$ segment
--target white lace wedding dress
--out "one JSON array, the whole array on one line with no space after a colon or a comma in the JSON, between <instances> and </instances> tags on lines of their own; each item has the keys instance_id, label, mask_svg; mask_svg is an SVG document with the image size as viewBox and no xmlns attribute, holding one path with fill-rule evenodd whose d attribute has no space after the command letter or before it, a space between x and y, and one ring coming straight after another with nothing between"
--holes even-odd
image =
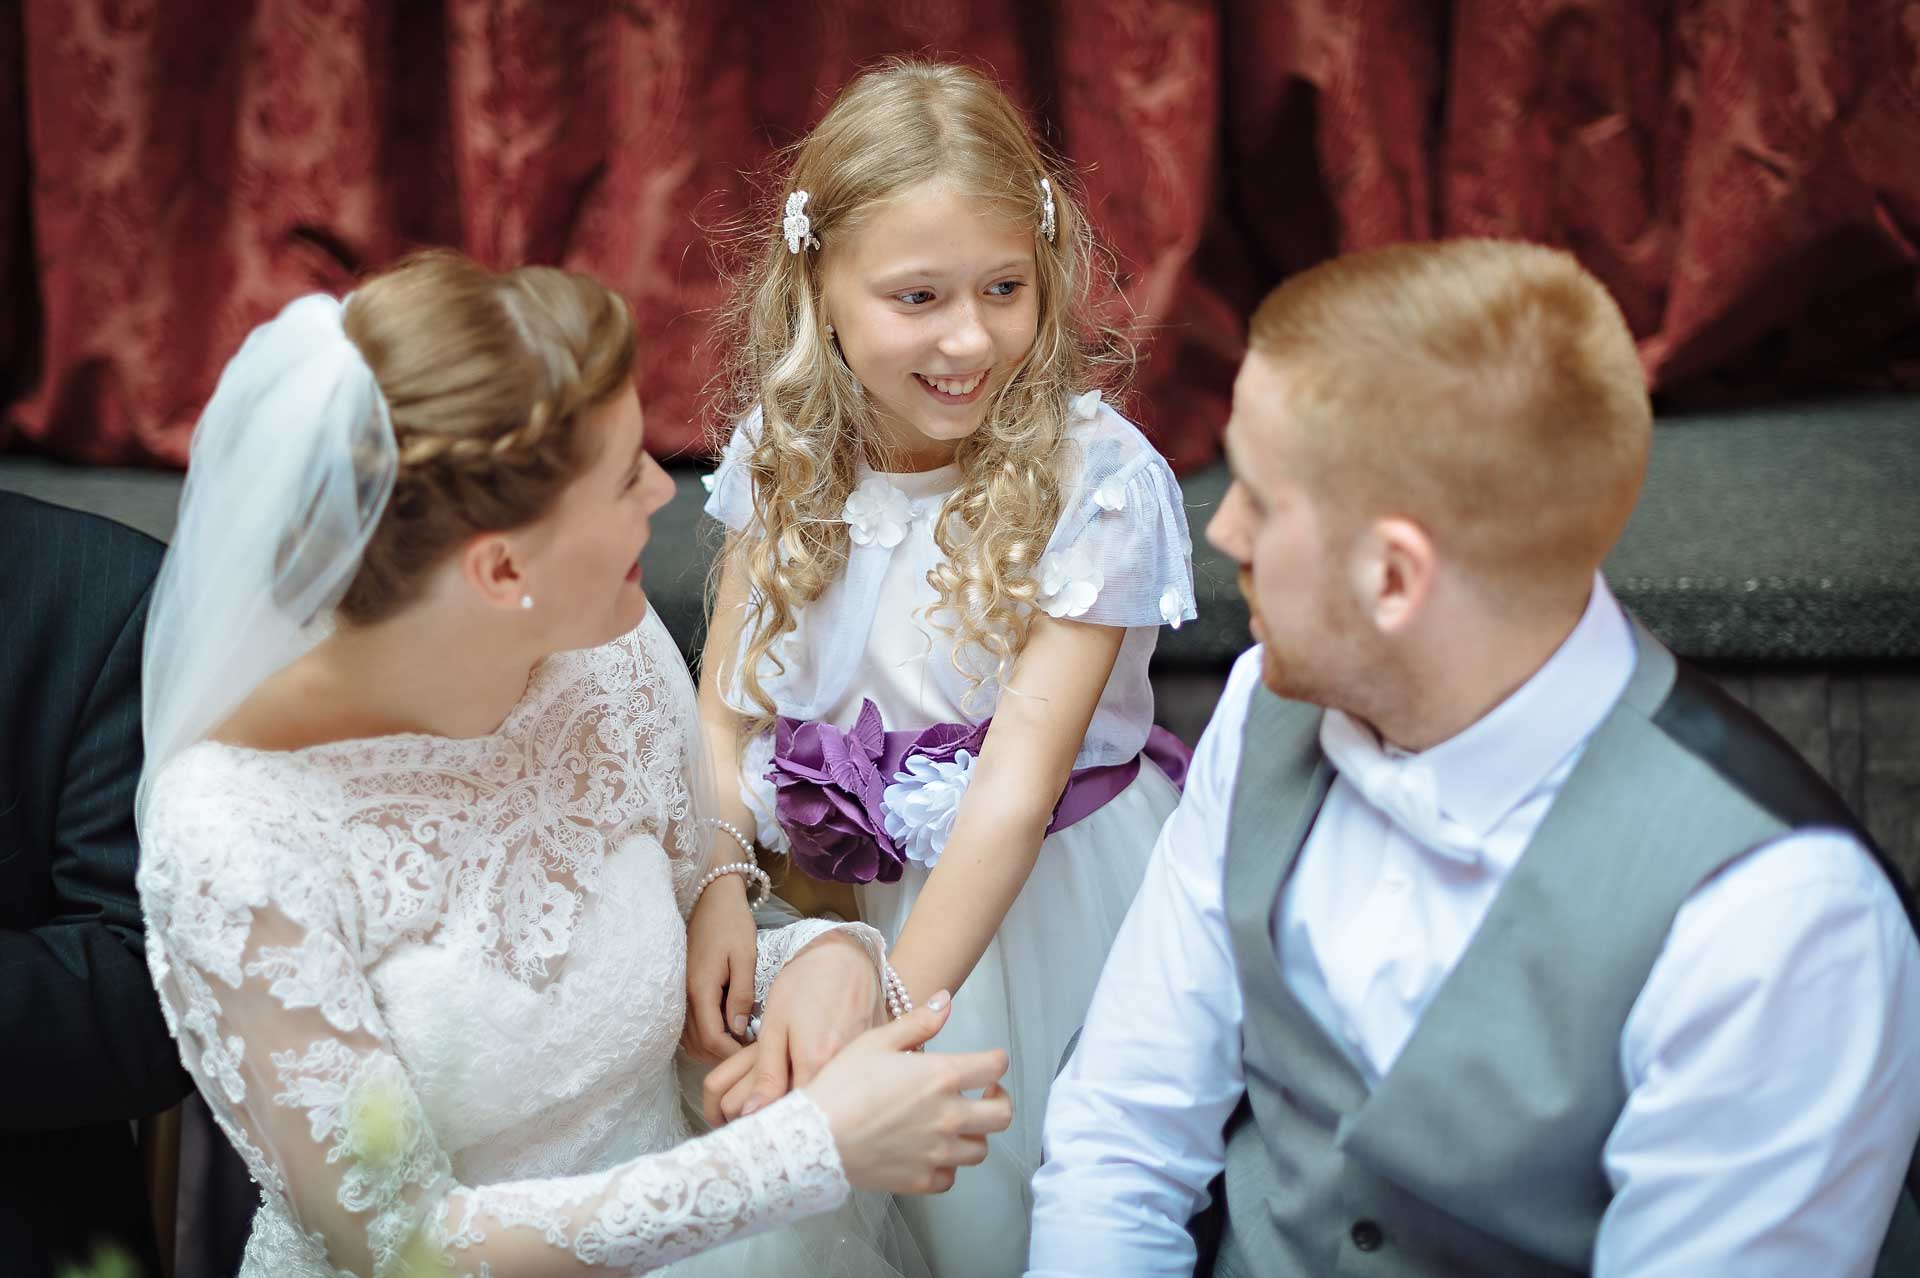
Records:
<instances>
[{"instance_id":1,"label":"white lace wedding dress","mask_svg":"<svg viewBox=\"0 0 1920 1278\"><path fill-rule=\"evenodd\" d=\"M428 1274L629 1274L698 1256L689 1269L720 1274L889 1271L856 1212L823 1114L799 1092L717 1132L691 1139L674 1065L684 1012L685 918L709 843L693 818L694 721L686 667L652 615L628 637L600 648L550 657L497 733L470 741L407 735L265 753L204 741L177 754L155 778L139 874L151 971L187 1066L263 1192L242 1275ZM807 922L760 934L759 993L784 961L828 925ZM813 1227L722 1245L839 1206Z\"/></svg>"}]
</instances>

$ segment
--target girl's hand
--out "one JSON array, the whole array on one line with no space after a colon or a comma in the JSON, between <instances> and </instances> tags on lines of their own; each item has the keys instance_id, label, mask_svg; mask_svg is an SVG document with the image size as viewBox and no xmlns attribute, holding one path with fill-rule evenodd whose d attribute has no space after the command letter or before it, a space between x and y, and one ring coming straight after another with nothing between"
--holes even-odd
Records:
<instances>
[{"instance_id":1,"label":"girl's hand","mask_svg":"<svg viewBox=\"0 0 1920 1278\"><path fill-rule=\"evenodd\" d=\"M826 1117L837 1144L846 1178L854 1188L871 1191L924 1194L942 1192L952 1186L958 1166L980 1164L987 1155L987 1134L1007 1129L1013 1117L1012 1101L997 1084L1009 1061L1001 1050L967 1054L918 1053L913 1050L933 1037L945 1022L952 1001L944 991L899 1020L861 1035L823 1069L805 1091ZM977 1100L964 1093L985 1089Z\"/></svg>"},{"instance_id":2,"label":"girl's hand","mask_svg":"<svg viewBox=\"0 0 1920 1278\"><path fill-rule=\"evenodd\" d=\"M879 979L868 951L845 933L829 932L810 943L783 966L768 995L757 1042L712 1070L703 1084L703 1106L709 1123L716 1126L759 1109L786 1094L791 1088L806 1086L834 1056L879 1020Z\"/></svg>"},{"instance_id":3,"label":"girl's hand","mask_svg":"<svg viewBox=\"0 0 1920 1278\"><path fill-rule=\"evenodd\" d=\"M687 1013L681 1042L690 1056L713 1065L741 1051L736 1035L744 1034L753 1009L757 952L755 922L747 900L745 879L739 874L727 874L709 885L696 903L687 927Z\"/></svg>"}]
</instances>

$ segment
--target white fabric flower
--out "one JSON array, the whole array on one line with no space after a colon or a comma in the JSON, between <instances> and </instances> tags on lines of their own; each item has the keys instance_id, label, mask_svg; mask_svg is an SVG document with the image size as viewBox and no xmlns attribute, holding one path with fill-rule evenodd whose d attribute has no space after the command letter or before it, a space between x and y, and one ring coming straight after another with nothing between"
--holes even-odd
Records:
<instances>
[{"instance_id":1,"label":"white fabric flower","mask_svg":"<svg viewBox=\"0 0 1920 1278\"><path fill-rule=\"evenodd\" d=\"M875 544L890 550L903 540L912 517L910 502L906 495L880 475L869 475L848 498L840 516L850 526L852 541L861 546Z\"/></svg>"},{"instance_id":2,"label":"white fabric flower","mask_svg":"<svg viewBox=\"0 0 1920 1278\"><path fill-rule=\"evenodd\" d=\"M1126 500L1125 486L1120 475L1114 475L1101 484L1093 493L1093 500L1100 509L1107 512L1119 512L1125 510Z\"/></svg>"},{"instance_id":3,"label":"white fabric flower","mask_svg":"<svg viewBox=\"0 0 1920 1278\"><path fill-rule=\"evenodd\" d=\"M1081 616L1093 605L1105 583L1103 574L1094 563L1084 546L1077 544L1067 551L1047 553L1041 560L1038 604L1048 615L1057 618Z\"/></svg>"},{"instance_id":4,"label":"white fabric flower","mask_svg":"<svg viewBox=\"0 0 1920 1278\"><path fill-rule=\"evenodd\" d=\"M907 858L930 869L935 866L950 836L973 770L974 758L963 748L948 762L933 761L921 755L908 756L905 766L883 792L884 824L887 833Z\"/></svg>"},{"instance_id":5,"label":"white fabric flower","mask_svg":"<svg viewBox=\"0 0 1920 1278\"><path fill-rule=\"evenodd\" d=\"M1102 403L1102 395L1098 389L1093 389L1073 398L1070 402L1068 415L1069 421L1091 421L1097 416Z\"/></svg>"},{"instance_id":6,"label":"white fabric flower","mask_svg":"<svg viewBox=\"0 0 1920 1278\"><path fill-rule=\"evenodd\" d=\"M1184 610L1181 598L1176 588L1169 586L1163 593L1159 602L1160 614L1164 623L1177 630L1184 622Z\"/></svg>"},{"instance_id":7,"label":"white fabric flower","mask_svg":"<svg viewBox=\"0 0 1920 1278\"><path fill-rule=\"evenodd\" d=\"M753 818L755 840L763 849L785 855L789 852L788 840L776 817L776 790L766 775L772 763L774 751L774 733L767 731L756 734L747 741L743 750L740 767L740 796Z\"/></svg>"},{"instance_id":8,"label":"white fabric flower","mask_svg":"<svg viewBox=\"0 0 1920 1278\"><path fill-rule=\"evenodd\" d=\"M718 478L718 470L700 476L700 481L705 491L709 494L713 494Z\"/></svg>"}]
</instances>

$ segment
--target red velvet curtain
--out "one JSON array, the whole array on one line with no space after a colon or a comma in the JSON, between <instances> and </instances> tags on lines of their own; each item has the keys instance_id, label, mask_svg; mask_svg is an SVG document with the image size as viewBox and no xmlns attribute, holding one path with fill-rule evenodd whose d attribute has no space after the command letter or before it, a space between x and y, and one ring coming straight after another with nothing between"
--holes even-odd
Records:
<instances>
[{"instance_id":1,"label":"red velvet curtain","mask_svg":"<svg viewBox=\"0 0 1920 1278\"><path fill-rule=\"evenodd\" d=\"M1611 287L1635 328L1652 385L1670 403L1774 395L1830 385L1920 385L1920 0L848 0L747 3L742 0L29 0L0 10L0 403L14 445L92 462L182 464L192 422L243 333L302 290L349 288L355 274L421 244L454 244L490 262L551 261L593 273L624 291L641 319L642 394L662 453L696 447L707 425L702 394L715 363L711 314L724 294L714 246L763 204L750 176L808 126L856 67L891 52L950 55L992 70L1078 170L1148 347L1136 414L1179 464L1212 458L1248 310L1278 278L1342 250L1441 234L1519 235L1571 247Z\"/></svg>"}]
</instances>

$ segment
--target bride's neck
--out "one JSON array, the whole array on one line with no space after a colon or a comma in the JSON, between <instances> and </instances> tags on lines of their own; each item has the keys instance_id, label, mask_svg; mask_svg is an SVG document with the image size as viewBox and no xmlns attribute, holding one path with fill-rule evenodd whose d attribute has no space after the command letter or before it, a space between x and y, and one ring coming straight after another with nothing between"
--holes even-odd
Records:
<instances>
[{"instance_id":1,"label":"bride's neck","mask_svg":"<svg viewBox=\"0 0 1920 1278\"><path fill-rule=\"evenodd\" d=\"M338 741L415 733L459 739L484 735L496 730L524 693L532 670L546 654L503 639L502 628L475 617L456 617L427 606L369 626L342 625L293 664L266 680L212 736L227 744L274 751L296 750Z\"/></svg>"},{"instance_id":2,"label":"bride's neck","mask_svg":"<svg viewBox=\"0 0 1920 1278\"><path fill-rule=\"evenodd\" d=\"M369 626L341 626L309 655L315 678L336 690L341 705L367 721L374 736L410 731L454 738L476 737L494 731L523 696L533 669L546 654L503 640L496 627L432 607L418 607Z\"/></svg>"}]
</instances>

